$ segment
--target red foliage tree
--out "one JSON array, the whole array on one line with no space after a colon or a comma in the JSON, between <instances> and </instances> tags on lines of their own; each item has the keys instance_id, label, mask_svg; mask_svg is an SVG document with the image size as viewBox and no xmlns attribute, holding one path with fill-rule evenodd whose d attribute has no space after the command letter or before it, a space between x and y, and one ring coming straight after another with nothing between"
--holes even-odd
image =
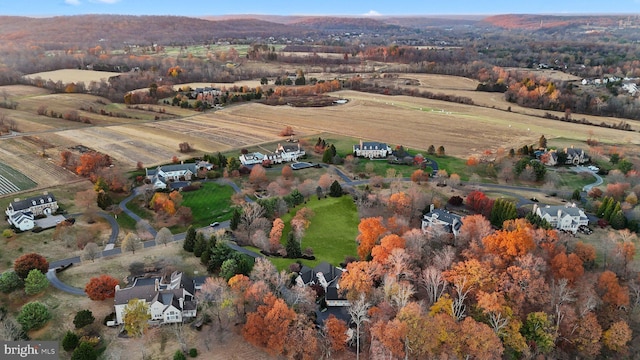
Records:
<instances>
[{"instance_id":1,"label":"red foliage tree","mask_svg":"<svg viewBox=\"0 0 640 360\"><path fill-rule=\"evenodd\" d=\"M623 306L629 304L629 296L628 289L624 287L619 284L617 276L611 271L607 270L601 274L598 280L597 287L600 291L602 295L602 300L607 303L617 306Z\"/></svg>"},{"instance_id":2,"label":"red foliage tree","mask_svg":"<svg viewBox=\"0 0 640 360\"><path fill-rule=\"evenodd\" d=\"M105 299L115 297L115 286L119 284L118 280L108 275L103 274L97 277L92 277L85 287L85 291L91 300L100 301Z\"/></svg>"},{"instance_id":3,"label":"red foliage tree","mask_svg":"<svg viewBox=\"0 0 640 360\"><path fill-rule=\"evenodd\" d=\"M357 240L359 243L358 250L358 254L363 261L371 254L371 251L378 241L379 239L387 230L382 223L382 217L376 217L374 218L365 218L361 220L358 226L359 233Z\"/></svg>"},{"instance_id":4,"label":"red foliage tree","mask_svg":"<svg viewBox=\"0 0 640 360\"><path fill-rule=\"evenodd\" d=\"M30 271L34 269L39 269L44 275L48 270L49 264L45 257L36 253L30 253L21 256L15 260L14 265L14 270L20 278L25 279Z\"/></svg>"},{"instance_id":5,"label":"red foliage tree","mask_svg":"<svg viewBox=\"0 0 640 360\"><path fill-rule=\"evenodd\" d=\"M325 322L325 330L328 342L330 347L333 352L340 352L346 349L348 337L347 332L348 328L346 324L343 320L337 319L332 313Z\"/></svg>"}]
</instances>

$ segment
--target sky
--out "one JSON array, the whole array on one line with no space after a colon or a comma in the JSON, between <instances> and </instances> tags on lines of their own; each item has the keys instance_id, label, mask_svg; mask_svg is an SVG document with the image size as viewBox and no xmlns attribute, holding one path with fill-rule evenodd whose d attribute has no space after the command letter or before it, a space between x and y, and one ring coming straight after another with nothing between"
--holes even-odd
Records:
<instances>
[{"instance_id":1,"label":"sky","mask_svg":"<svg viewBox=\"0 0 640 360\"><path fill-rule=\"evenodd\" d=\"M0 7L0 15L33 16L31 17L89 14L163 15L176 15L193 17L238 14L283 15L349 15L353 16L446 15L456 14L463 15L521 14L640 14L640 0L616 0L612 1L592 0L535 1L503 0L393 0L331 0L317 1L265 0L221 1L131 0L31 0L26 2L9 0L2 0Z\"/></svg>"}]
</instances>

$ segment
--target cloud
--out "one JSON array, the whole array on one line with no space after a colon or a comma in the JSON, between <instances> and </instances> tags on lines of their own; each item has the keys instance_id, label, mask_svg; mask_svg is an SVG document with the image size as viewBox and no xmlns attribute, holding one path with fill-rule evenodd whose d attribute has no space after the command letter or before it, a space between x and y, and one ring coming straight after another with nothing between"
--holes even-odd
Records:
<instances>
[{"instance_id":1,"label":"cloud","mask_svg":"<svg viewBox=\"0 0 640 360\"><path fill-rule=\"evenodd\" d=\"M376 16L380 16L382 15L378 12L374 10L370 10L370 11L362 15L365 16L372 16L372 17Z\"/></svg>"},{"instance_id":2,"label":"cloud","mask_svg":"<svg viewBox=\"0 0 640 360\"><path fill-rule=\"evenodd\" d=\"M114 4L122 0L92 0L90 1L94 3L109 4Z\"/></svg>"},{"instance_id":3,"label":"cloud","mask_svg":"<svg viewBox=\"0 0 640 360\"><path fill-rule=\"evenodd\" d=\"M68 5L71 5L76 6L81 5L81 2L78 0L64 0L64 3Z\"/></svg>"}]
</instances>

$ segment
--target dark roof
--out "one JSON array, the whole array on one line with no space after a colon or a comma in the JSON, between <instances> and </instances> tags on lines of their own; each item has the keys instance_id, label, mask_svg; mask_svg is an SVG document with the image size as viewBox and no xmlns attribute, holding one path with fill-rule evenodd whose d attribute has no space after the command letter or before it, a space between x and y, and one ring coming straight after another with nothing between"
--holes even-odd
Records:
<instances>
[{"instance_id":1,"label":"dark roof","mask_svg":"<svg viewBox=\"0 0 640 360\"><path fill-rule=\"evenodd\" d=\"M32 206L52 203L56 202L55 196L52 194L47 194L45 195L41 195L32 197L22 200L12 202L10 205L14 211L25 210L23 209L28 209Z\"/></svg>"},{"instance_id":2,"label":"dark roof","mask_svg":"<svg viewBox=\"0 0 640 360\"><path fill-rule=\"evenodd\" d=\"M373 149L380 150L386 150L388 147L386 143L376 142L362 142L362 149L360 150L375 150ZM354 147L354 149L360 149L360 144L356 144L352 147Z\"/></svg>"},{"instance_id":3,"label":"dark roof","mask_svg":"<svg viewBox=\"0 0 640 360\"><path fill-rule=\"evenodd\" d=\"M314 276L314 280L316 279L315 274L321 272L322 272L325 279L328 283L332 282L335 279L339 277L342 273L342 271L337 269L337 268L330 264L326 262L322 262L315 267L313 268Z\"/></svg>"},{"instance_id":4,"label":"dark roof","mask_svg":"<svg viewBox=\"0 0 640 360\"><path fill-rule=\"evenodd\" d=\"M300 276L305 284L307 284L315 280L314 277L314 270L305 265L303 265L299 273Z\"/></svg>"},{"instance_id":5,"label":"dark roof","mask_svg":"<svg viewBox=\"0 0 640 360\"><path fill-rule=\"evenodd\" d=\"M582 211L580 208L571 206L562 205L556 206L552 206L548 205L546 206L540 206L539 208L542 215L547 214L554 217L558 215L558 210L562 211L562 215L567 214L573 217L579 217L581 216L580 212Z\"/></svg>"},{"instance_id":6,"label":"dark roof","mask_svg":"<svg viewBox=\"0 0 640 360\"><path fill-rule=\"evenodd\" d=\"M25 211L23 212L17 212L11 215L11 219L14 224L19 224L25 221L30 220L34 220L33 212L29 211Z\"/></svg>"},{"instance_id":7,"label":"dark roof","mask_svg":"<svg viewBox=\"0 0 640 360\"><path fill-rule=\"evenodd\" d=\"M424 215L425 218L429 217L430 218L436 218L441 221L445 222L449 224L453 224L457 221L461 221L461 217L458 215L449 212L449 211L442 209L433 209L432 211Z\"/></svg>"},{"instance_id":8,"label":"dark roof","mask_svg":"<svg viewBox=\"0 0 640 360\"><path fill-rule=\"evenodd\" d=\"M169 185L170 189L175 190L180 189L186 187L190 185L190 182L188 181L177 181L173 182L169 182Z\"/></svg>"},{"instance_id":9,"label":"dark roof","mask_svg":"<svg viewBox=\"0 0 640 360\"><path fill-rule=\"evenodd\" d=\"M180 164L164 165L159 167L159 169L165 172L182 171L187 171L187 170L191 171L195 170L196 164L194 163L183 163L185 164Z\"/></svg>"},{"instance_id":10,"label":"dark roof","mask_svg":"<svg viewBox=\"0 0 640 360\"><path fill-rule=\"evenodd\" d=\"M157 295L154 285L143 285L141 286L135 286L127 288L121 289L115 293L114 301L116 305L126 304L132 299L139 299L144 300L147 302L151 302Z\"/></svg>"}]
</instances>

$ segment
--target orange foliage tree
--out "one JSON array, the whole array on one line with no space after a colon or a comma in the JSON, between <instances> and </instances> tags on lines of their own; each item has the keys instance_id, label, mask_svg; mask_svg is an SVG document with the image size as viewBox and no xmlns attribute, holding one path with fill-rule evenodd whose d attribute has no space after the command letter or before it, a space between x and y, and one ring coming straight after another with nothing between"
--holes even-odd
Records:
<instances>
[{"instance_id":1,"label":"orange foliage tree","mask_svg":"<svg viewBox=\"0 0 640 360\"><path fill-rule=\"evenodd\" d=\"M602 300L607 303L617 306L624 306L629 304L629 294L627 288L620 285L617 276L612 271L606 270L600 276L598 280L597 287L600 291L602 295Z\"/></svg>"},{"instance_id":2,"label":"orange foliage tree","mask_svg":"<svg viewBox=\"0 0 640 360\"><path fill-rule=\"evenodd\" d=\"M611 325L609 329L604 332L602 337L604 344L608 349L621 353L626 353L627 349L627 344L632 338L632 331L627 323L623 320L619 320Z\"/></svg>"},{"instance_id":3,"label":"orange foliage tree","mask_svg":"<svg viewBox=\"0 0 640 360\"><path fill-rule=\"evenodd\" d=\"M399 192L391 195L388 202L388 206L391 211L395 214L402 216L409 217L412 212L412 201L411 197L404 192Z\"/></svg>"},{"instance_id":4,"label":"orange foliage tree","mask_svg":"<svg viewBox=\"0 0 640 360\"><path fill-rule=\"evenodd\" d=\"M512 231L503 230L495 232L485 237L482 241L487 252L492 253L500 258L507 263L512 261L515 257L522 256L534 249L535 245L530 230L525 228L519 228Z\"/></svg>"},{"instance_id":5,"label":"orange foliage tree","mask_svg":"<svg viewBox=\"0 0 640 360\"><path fill-rule=\"evenodd\" d=\"M391 253L393 249L399 248L404 249L405 247L405 239L399 236L394 234L390 234L381 239L381 244L374 246L371 252L372 257L374 262L381 264L385 263L387 259Z\"/></svg>"},{"instance_id":6,"label":"orange foliage tree","mask_svg":"<svg viewBox=\"0 0 640 360\"><path fill-rule=\"evenodd\" d=\"M271 252L275 252L282 247L280 240L281 240L283 231L285 227L283 220L277 217L273 222L272 228L271 228L269 236L270 250Z\"/></svg>"},{"instance_id":7,"label":"orange foliage tree","mask_svg":"<svg viewBox=\"0 0 640 360\"><path fill-rule=\"evenodd\" d=\"M119 284L118 280L108 275L103 274L97 277L92 277L85 287L85 291L91 300L101 301L107 298L113 298L115 295L115 286Z\"/></svg>"},{"instance_id":8,"label":"orange foliage tree","mask_svg":"<svg viewBox=\"0 0 640 360\"><path fill-rule=\"evenodd\" d=\"M582 261L577 255L572 253L568 255L564 252L561 252L552 258L551 263L551 267L553 274L556 279L560 279L564 278L568 280L571 285L577 280L584 274L584 270Z\"/></svg>"},{"instance_id":9,"label":"orange foliage tree","mask_svg":"<svg viewBox=\"0 0 640 360\"><path fill-rule=\"evenodd\" d=\"M345 292L348 299L357 299L363 293L366 297L373 292L374 276L376 269L375 264L367 261L356 261L348 264L345 271L340 278L339 283L340 292L345 295Z\"/></svg>"},{"instance_id":10,"label":"orange foliage tree","mask_svg":"<svg viewBox=\"0 0 640 360\"><path fill-rule=\"evenodd\" d=\"M254 345L260 347L265 348L268 353L272 355L279 355L283 353L289 329L289 325L296 319L296 313L288 307L284 300L276 298L273 294L269 294L265 297L263 305L258 306L257 311L248 314L246 323L242 329L242 333L245 339Z\"/></svg>"},{"instance_id":11,"label":"orange foliage tree","mask_svg":"<svg viewBox=\"0 0 640 360\"><path fill-rule=\"evenodd\" d=\"M374 217L370 218L362 218L358 226L359 234L357 238L359 245L357 250L360 257L363 260L367 259L378 240L387 230L383 225L381 217Z\"/></svg>"},{"instance_id":12,"label":"orange foliage tree","mask_svg":"<svg viewBox=\"0 0 640 360\"><path fill-rule=\"evenodd\" d=\"M343 320L337 319L332 313L327 319L324 324L325 332L330 350L337 353L342 351L346 349L347 344L348 336L347 332L348 328L346 324Z\"/></svg>"}]
</instances>

